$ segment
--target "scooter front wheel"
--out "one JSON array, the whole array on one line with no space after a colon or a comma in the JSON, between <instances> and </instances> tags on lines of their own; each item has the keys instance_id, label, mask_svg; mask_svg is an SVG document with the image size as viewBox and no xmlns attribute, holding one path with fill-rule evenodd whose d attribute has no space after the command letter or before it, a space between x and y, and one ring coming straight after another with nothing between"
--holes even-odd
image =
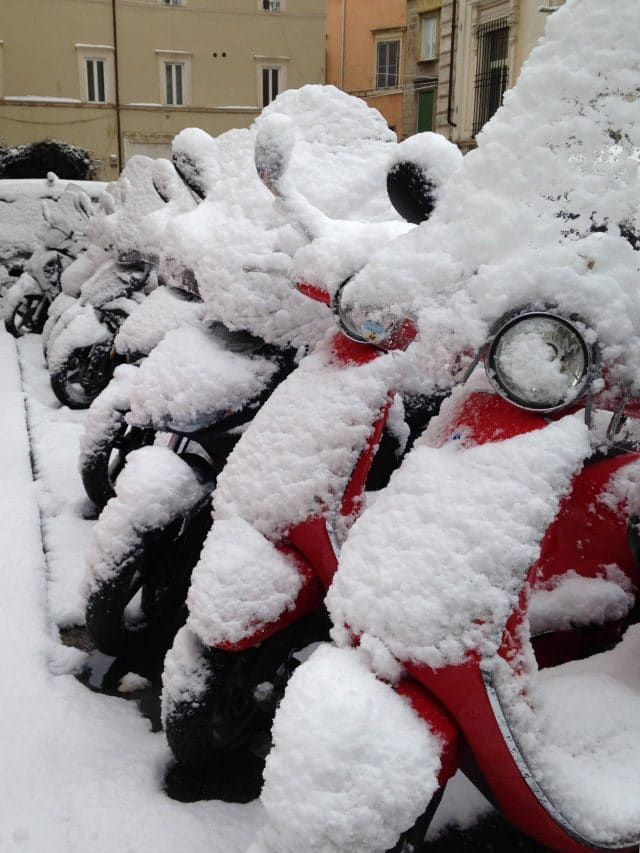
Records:
<instances>
[{"instance_id":1,"label":"scooter front wheel","mask_svg":"<svg viewBox=\"0 0 640 853\"><path fill-rule=\"evenodd\" d=\"M115 364L111 357L112 340L73 350L51 374L50 379L52 389L60 402L72 409L86 409L106 386L111 378Z\"/></svg>"},{"instance_id":2,"label":"scooter front wheel","mask_svg":"<svg viewBox=\"0 0 640 853\"><path fill-rule=\"evenodd\" d=\"M289 678L296 666L295 653L311 644L328 640L330 624L325 610L305 617L257 646L239 652L204 647L186 626L180 646L189 645L197 650L185 661L173 648L167 656L163 678L163 722L168 743L178 763L185 766L196 767L214 763L221 755L248 747L262 747L269 742L272 720ZM171 686L186 684L195 672L199 682L195 695Z\"/></svg>"},{"instance_id":3,"label":"scooter front wheel","mask_svg":"<svg viewBox=\"0 0 640 853\"><path fill-rule=\"evenodd\" d=\"M49 301L45 295L25 295L14 309L12 313L5 318L5 328L13 337L17 338L27 333L37 333L41 332L46 321Z\"/></svg>"},{"instance_id":4,"label":"scooter front wheel","mask_svg":"<svg viewBox=\"0 0 640 853\"><path fill-rule=\"evenodd\" d=\"M115 483L124 466L128 454L134 450L153 444L156 434L153 429L131 426L125 422L126 411L117 412L120 422L116 429L102 442L95 447L90 455L83 456L81 460L81 478L88 497L100 510L115 494Z\"/></svg>"},{"instance_id":5,"label":"scooter front wheel","mask_svg":"<svg viewBox=\"0 0 640 853\"><path fill-rule=\"evenodd\" d=\"M115 573L103 582L96 585L87 598L86 613L87 630L96 647L107 655L120 656L142 643L157 645L161 642L165 649L169 647L176 632L184 622L187 614L185 602L192 571L211 523L211 501L209 497L192 509L187 517L179 517L166 527L145 534L120 563Z\"/></svg>"}]
</instances>

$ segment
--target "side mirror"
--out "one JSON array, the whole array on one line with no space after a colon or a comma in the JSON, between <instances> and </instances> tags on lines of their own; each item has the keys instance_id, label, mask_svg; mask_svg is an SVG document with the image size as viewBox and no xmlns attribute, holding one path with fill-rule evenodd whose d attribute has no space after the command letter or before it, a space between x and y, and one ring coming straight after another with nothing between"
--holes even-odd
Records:
<instances>
[{"instance_id":1,"label":"side mirror","mask_svg":"<svg viewBox=\"0 0 640 853\"><path fill-rule=\"evenodd\" d=\"M463 157L457 146L440 135L430 132L422 132L409 137L398 144L387 174L387 189L390 200L396 210L405 220L414 224L420 224L429 218L435 208L442 188L450 181L462 164Z\"/></svg>"},{"instance_id":2,"label":"side mirror","mask_svg":"<svg viewBox=\"0 0 640 853\"><path fill-rule=\"evenodd\" d=\"M414 224L419 224L429 218L435 207L436 199L436 188L433 182L428 179L420 166L413 161L404 161L394 165L387 174L387 190L390 201L398 213L407 221Z\"/></svg>"},{"instance_id":3,"label":"side mirror","mask_svg":"<svg viewBox=\"0 0 640 853\"><path fill-rule=\"evenodd\" d=\"M279 185L287 169L295 140L295 135L293 123L287 116L276 114L270 114L259 119L254 148L254 161L259 177L266 187L275 195L281 194Z\"/></svg>"}]
</instances>

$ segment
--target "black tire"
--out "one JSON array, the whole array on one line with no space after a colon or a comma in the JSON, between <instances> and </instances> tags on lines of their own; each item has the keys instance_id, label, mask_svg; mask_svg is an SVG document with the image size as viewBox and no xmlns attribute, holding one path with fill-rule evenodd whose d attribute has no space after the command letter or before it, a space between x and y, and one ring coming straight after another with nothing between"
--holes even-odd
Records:
<instances>
[{"instance_id":1,"label":"black tire","mask_svg":"<svg viewBox=\"0 0 640 853\"><path fill-rule=\"evenodd\" d=\"M154 430L131 426L124 421L126 411L118 412L121 417L121 421L116 432L111 437L98 447L92 455L82 459L81 476L87 496L101 510L110 498L115 495L115 483L124 466L128 454L132 451L153 444L156 434Z\"/></svg>"},{"instance_id":2,"label":"black tire","mask_svg":"<svg viewBox=\"0 0 640 853\"><path fill-rule=\"evenodd\" d=\"M17 338L27 333L39 333L43 330L47 317L47 313L50 302L46 295L25 295L9 316L4 319L5 328L13 337Z\"/></svg>"},{"instance_id":3,"label":"black tire","mask_svg":"<svg viewBox=\"0 0 640 853\"><path fill-rule=\"evenodd\" d=\"M50 380L53 391L60 402L72 409L86 409L106 386L112 377L116 363L111 354L113 341L109 340L87 347L77 349L71 352L57 370L51 373Z\"/></svg>"},{"instance_id":4,"label":"black tire","mask_svg":"<svg viewBox=\"0 0 640 853\"><path fill-rule=\"evenodd\" d=\"M141 645L161 645L168 650L176 632L186 620L186 598L192 572L211 524L211 498L207 497L191 510L188 516L178 518L165 528L147 533L120 566L110 581L99 586L88 597L86 609L86 624L88 632L96 648L108 655L118 656L135 652ZM125 610L140 591L140 618L130 622Z\"/></svg>"},{"instance_id":5,"label":"black tire","mask_svg":"<svg viewBox=\"0 0 640 853\"><path fill-rule=\"evenodd\" d=\"M199 671L206 671L206 690L197 700L173 702L168 692L164 698L164 724L167 741L179 765L191 768L211 765L223 756L249 748L263 749L269 741L274 714L295 665L293 654L311 643L329 640L330 624L325 609L302 619L253 648L237 652L203 648ZM269 691L257 691L258 685L269 685Z\"/></svg>"}]
</instances>

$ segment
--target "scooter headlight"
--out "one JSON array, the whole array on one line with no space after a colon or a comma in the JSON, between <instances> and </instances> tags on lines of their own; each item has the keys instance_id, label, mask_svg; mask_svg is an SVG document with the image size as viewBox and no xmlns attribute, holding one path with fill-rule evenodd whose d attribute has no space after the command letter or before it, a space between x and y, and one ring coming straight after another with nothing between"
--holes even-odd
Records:
<instances>
[{"instance_id":1,"label":"scooter headlight","mask_svg":"<svg viewBox=\"0 0 640 853\"><path fill-rule=\"evenodd\" d=\"M543 412L551 412L568 406L583 394L593 377L593 368L597 360L595 347L588 345L582 332L576 324L558 315L547 312L529 312L517 316L503 324L493 338L486 358L486 367L489 380L498 394L522 409Z\"/></svg>"},{"instance_id":2,"label":"scooter headlight","mask_svg":"<svg viewBox=\"0 0 640 853\"><path fill-rule=\"evenodd\" d=\"M402 325L403 321L398 319L396 315L386 307L358 304L345 307L342 302L342 291L348 280L340 286L334 298L333 309L339 325L345 336L357 342L378 345L392 338Z\"/></svg>"}]
</instances>

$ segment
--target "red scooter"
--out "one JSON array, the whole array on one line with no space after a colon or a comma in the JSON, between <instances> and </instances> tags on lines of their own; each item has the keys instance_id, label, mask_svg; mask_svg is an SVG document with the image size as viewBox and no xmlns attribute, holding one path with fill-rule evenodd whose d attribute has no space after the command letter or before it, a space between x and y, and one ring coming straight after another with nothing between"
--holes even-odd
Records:
<instances>
[{"instance_id":1,"label":"red scooter","mask_svg":"<svg viewBox=\"0 0 640 853\"><path fill-rule=\"evenodd\" d=\"M170 792L183 767L212 767L217 779L216 796L236 800L250 800L259 794L263 758L255 758L256 773L246 773L247 747L253 755L268 748L272 717L301 648L327 638L328 624L323 604L326 589L336 569L339 544L363 506L365 489L384 484L399 460L385 426L389 423L397 380L395 352L406 347L416 334L410 321L386 326L383 317L362 335L343 325L340 315L340 291L323 282L309 283L299 278L296 286L303 294L333 307L341 329L324 340L277 389L246 430L219 477L214 499L214 522L193 575L188 599L189 617L167 657L163 677L163 717L166 736L180 767L167 779ZM322 253L343 223L334 226L286 183L286 158L282 156L282 124L277 116L277 132L269 138L270 150L257 148L258 172ZM391 173L395 194L404 174L411 177L406 206L416 218L422 203L429 201L420 172L405 164ZM367 236L369 248L408 228L398 220L380 223L347 223L354 241L356 228ZM418 432L440 401L424 400L418 407L413 430Z\"/></svg>"},{"instance_id":2,"label":"red scooter","mask_svg":"<svg viewBox=\"0 0 640 853\"><path fill-rule=\"evenodd\" d=\"M338 646L321 649L294 674L274 721L274 750L267 760L263 798L269 821L250 853L308 851L405 851L422 849L426 830L448 779L461 767L516 828L553 850L574 853L597 850L637 851L640 838L640 673L638 486L640 482L638 399L632 397L634 377L617 330L604 328L592 301L583 319L564 308L573 296L565 288L554 306L546 299L511 311L494 325L473 366L477 368L449 398L377 500L351 528L326 600ZM636 255L623 237L596 235L551 250L551 256L565 258L568 280L592 293L597 275L633 313L632 275ZM629 281L616 282L609 276L619 259L629 260ZM530 278L542 294L550 265L541 264ZM342 302L350 304L348 284Z\"/></svg>"}]
</instances>

